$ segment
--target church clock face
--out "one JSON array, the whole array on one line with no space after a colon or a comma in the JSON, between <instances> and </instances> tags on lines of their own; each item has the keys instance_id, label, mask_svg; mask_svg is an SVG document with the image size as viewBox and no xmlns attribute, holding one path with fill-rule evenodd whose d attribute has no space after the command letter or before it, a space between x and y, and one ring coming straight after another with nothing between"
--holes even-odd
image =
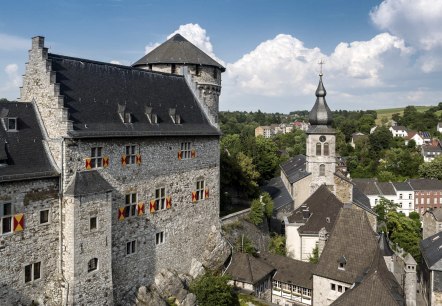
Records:
<instances>
[{"instance_id":1,"label":"church clock face","mask_svg":"<svg viewBox=\"0 0 442 306\"><path fill-rule=\"evenodd\" d=\"M321 135L319 139L321 142L325 142L326 141L326 137L323 135L322 136Z\"/></svg>"}]
</instances>

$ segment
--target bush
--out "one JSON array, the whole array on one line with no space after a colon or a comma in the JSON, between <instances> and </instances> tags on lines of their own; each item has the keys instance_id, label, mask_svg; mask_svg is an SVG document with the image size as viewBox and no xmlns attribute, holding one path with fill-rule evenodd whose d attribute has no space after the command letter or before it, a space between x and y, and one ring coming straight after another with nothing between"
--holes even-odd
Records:
<instances>
[{"instance_id":1,"label":"bush","mask_svg":"<svg viewBox=\"0 0 442 306\"><path fill-rule=\"evenodd\" d=\"M232 287L228 283L229 278L226 276L219 276L211 273L207 273L200 277L195 280L190 284L190 291L196 295L197 301L199 306L211 306L216 305L223 306L238 305L238 299Z\"/></svg>"}]
</instances>

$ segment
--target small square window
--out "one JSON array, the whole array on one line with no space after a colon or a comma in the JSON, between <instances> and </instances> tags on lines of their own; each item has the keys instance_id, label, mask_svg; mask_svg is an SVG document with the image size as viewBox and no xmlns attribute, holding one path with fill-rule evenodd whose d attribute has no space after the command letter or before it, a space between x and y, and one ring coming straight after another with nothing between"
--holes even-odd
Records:
<instances>
[{"instance_id":1,"label":"small square window","mask_svg":"<svg viewBox=\"0 0 442 306\"><path fill-rule=\"evenodd\" d=\"M91 150L91 167L94 168L101 168L102 166L103 157L102 154L102 147L92 147Z\"/></svg>"},{"instance_id":2,"label":"small square window","mask_svg":"<svg viewBox=\"0 0 442 306\"><path fill-rule=\"evenodd\" d=\"M155 189L155 209L156 211L160 210L164 210L166 207L166 203L165 205L166 200L165 193L165 189L166 188L163 187Z\"/></svg>"},{"instance_id":3,"label":"small square window","mask_svg":"<svg viewBox=\"0 0 442 306\"><path fill-rule=\"evenodd\" d=\"M98 269L98 258L92 258L88 263L88 272L90 272L94 271Z\"/></svg>"},{"instance_id":4,"label":"small square window","mask_svg":"<svg viewBox=\"0 0 442 306\"><path fill-rule=\"evenodd\" d=\"M163 230L162 232L160 232L156 233L156 245L163 244L165 240L165 235Z\"/></svg>"},{"instance_id":5,"label":"small square window","mask_svg":"<svg viewBox=\"0 0 442 306\"><path fill-rule=\"evenodd\" d=\"M126 158L126 163L129 164L135 164L136 160L136 153L137 155L136 145L127 145L125 150Z\"/></svg>"},{"instance_id":6,"label":"small square window","mask_svg":"<svg viewBox=\"0 0 442 306\"><path fill-rule=\"evenodd\" d=\"M126 255L134 254L136 250L136 242L135 240L133 241L127 242L126 249Z\"/></svg>"},{"instance_id":7,"label":"small square window","mask_svg":"<svg viewBox=\"0 0 442 306\"><path fill-rule=\"evenodd\" d=\"M125 211L124 213L125 217L135 216L137 211L136 209L137 201L137 193L127 193L125 197Z\"/></svg>"},{"instance_id":8,"label":"small square window","mask_svg":"<svg viewBox=\"0 0 442 306\"><path fill-rule=\"evenodd\" d=\"M92 230L96 230L97 228L97 217L95 216L91 217L90 218L90 228L91 232Z\"/></svg>"},{"instance_id":9,"label":"small square window","mask_svg":"<svg viewBox=\"0 0 442 306\"><path fill-rule=\"evenodd\" d=\"M336 285L332 283L331 286L331 290L335 291L336 289Z\"/></svg>"},{"instance_id":10,"label":"small square window","mask_svg":"<svg viewBox=\"0 0 442 306\"><path fill-rule=\"evenodd\" d=\"M181 145L181 159L190 159L191 157L191 142L182 142Z\"/></svg>"},{"instance_id":11,"label":"small square window","mask_svg":"<svg viewBox=\"0 0 442 306\"><path fill-rule=\"evenodd\" d=\"M205 188L205 181L203 180L198 180L196 183L196 200L201 200L205 199L205 192L204 194Z\"/></svg>"},{"instance_id":12,"label":"small square window","mask_svg":"<svg viewBox=\"0 0 442 306\"><path fill-rule=\"evenodd\" d=\"M342 292L343 288L341 285L338 285L338 292Z\"/></svg>"},{"instance_id":13,"label":"small square window","mask_svg":"<svg viewBox=\"0 0 442 306\"><path fill-rule=\"evenodd\" d=\"M37 263L30 264L25 266L25 282L29 282L37 280L41 278L41 262L35 262Z\"/></svg>"},{"instance_id":14,"label":"small square window","mask_svg":"<svg viewBox=\"0 0 442 306\"><path fill-rule=\"evenodd\" d=\"M49 223L49 209L45 209L47 210L41 210L40 213L40 224L44 224Z\"/></svg>"}]
</instances>

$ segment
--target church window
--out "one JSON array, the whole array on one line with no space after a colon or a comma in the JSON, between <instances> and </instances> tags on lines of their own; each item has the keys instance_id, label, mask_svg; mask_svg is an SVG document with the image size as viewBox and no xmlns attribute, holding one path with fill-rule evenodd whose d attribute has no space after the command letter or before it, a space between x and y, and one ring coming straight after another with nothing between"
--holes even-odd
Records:
<instances>
[{"instance_id":1,"label":"church window","mask_svg":"<svg viewBox=\"0 0 442 306\"><path fill-rule=\"evenodd\" d=\"M165 239L165 235L164 231L163 231L156 233L156 245L159 245L164 243Z\"/></svg>"},{"instance_id":2,"label":"church window","mask_svg":"<svg viewBox=\"0 0 442 306\"><path fill-rule=\"evenodd\" d=\"M92 258L88 263L88 272L90 272L94 271L98 269L98 258Z\"/></svg>"},{"instance_id":3,"label":"church window","mask_svg":"<svg viewBox=\"0 0 442 306\"><path fill-rule=\"evenodd\" d=\"M102 166L102 162L103 158L102 153L102 147L92 147L91 150L91 168L101 168Z\"/></svg>"},{"instance_id":4,"label":"church window","mask_svg":"<svg viewBox=\"0 0 442 306\"><path fill-rule=\"evenodd\" d=\"M137 150L136 151L137 147L136 145L129 145L125 146L126 164L135 164L136 160Z\"/></svg>"},{"instance_id":5,"label":"church window","mask_svg":"<svg viewBox=\"0 0 442 306\"><path fill-rule=\"evenodd\" d=\"M46 210L41 210L39 216L39 223L41 224L45 224L49 223L49 209L44 209Z\"/></svg>"},{"instance_id":6,"label":"church window","mask_svg":"<svg viewBox=\"0 0 442 306\"><path fill-rule=\"evenodd\" d=\"M196 183L196 200L201 200L205 198L205 192L204 194L205 186L205 181L203 180L198 180Z\"/></svg>"},{"instance_id":7,"label":"church window","mask_svg":"<svg viewBox=\"0 0 442 306\"><path fill-rule=\"evenodd\" d=\"M322 147L321 143L317 143L316 146L316 155L320 156L321 154L321 148L322 150L321 146Z\"/></svg>"},{"instance_id":8,"label":"church window","mask_svg":"<svg viewBox=\"0 0 442 306\"><path fill-rule=\"evenodd\" d=\"M181 159L190 159L191 157L191 142L182 142L181 145Z\"/></svg>"},{"instance_id":9,"label":"church window","mask_svg":"<svg viewBox=\"0 0 442 306\"><path fill-rule=\"evenodd\" d=\"M325 176L325 165L323 164L322 163L319 167L319 176Z\"/></svg>"},{"instance_id":10,"label":"church window","mask_svg":"<svg viewBox=\"0 0 442 306\"><path fill-rule=\"evenodd\" d=\"M5 234L13 232L12 231L12 204L10 203L2 203L4 204L0 204L0 216L1 230L1 234Z\"/></svg>"},{"instance_id":11,"label":"church window","mask_svg":"<svg viewBox=\"0 0 442 306\"><path fill-rule=\"evenodd\" d=\"M155 211L162 210L163 210L166 208L165 201L166 203L165 188L163 187L159 188L156 188L155 191Z\"/></svg>"},{"instance_id":12,"label":"church window","mask_svg":"<svg viewBox=\"0 0 442 306\"><path fill-rule=\"evenodd\" d=\"M126 247L126 255L130 255L135 253L136 251L136 242L134 239L133 241L127 242Z\"/></svg>"},{"instance_id":13,"label":"church window","mask_svg":"<svg viewBox=\"0 0 442 306\"><path fill-rule=\"evenodd\" d=\"M129 193L125 195L125 217L135 216L137 211L136 209L137 203L137 193Z\"/></svg>"},{"instance_id":14,"label":"church window","mask_svg":"<svg viewBox=\"0 0 442 306\"><path fill-rule=\"evenodd\" d=\"M329 145L328 143L324 143L324 150L323 154L324 156L328 156L329 154Z\"/></svg>"},{"instance_id":15,"label":"church window","mask_svg":"<svg viewBox=\"0 0 442 306\"><path fill-rule=\"evenodd\" d=\"M35 262L37 263L30 264L25 266L25 283L37 280L41 278L41 262Z\"/></svg>"}]
</instances>

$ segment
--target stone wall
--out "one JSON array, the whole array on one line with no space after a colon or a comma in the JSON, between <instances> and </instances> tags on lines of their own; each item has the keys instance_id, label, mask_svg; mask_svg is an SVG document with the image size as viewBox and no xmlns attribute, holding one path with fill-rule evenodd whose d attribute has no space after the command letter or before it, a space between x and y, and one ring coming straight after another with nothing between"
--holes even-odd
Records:
<instances>
[{"instance_id":1,"label":"stone wall","mask_svg":"<svg viewBox=\"0 0 442 306\"><path fill-rule=\"evenodd\" d=\"M353 185L349 182L342 178L334 174L334 178L335 190L337 198L343 203L351 203L352 201Z\"/></svg>"},{"instance_id":2,"label":"stone wall","mask_svg":"<svg viewBox=\"0 0 442 306\"><path fill-rule=\"evenodd\" d=\"M30 305L33 300L43 305L60 305L62 293L58 275L59 261L59 237L60 233L59 228L60 221L58 193L58 178L52 179L40 179L18 182L0 183L0 203L12 203L14 215L23 213L24 219L24 227L23 231L0 235L0 256L1 260L0 269L0 300L2 305L16 305L20 304ZM25 266L39 262L41 263L40 279L34 279L25 283ZM40 224L40 211L49 209L49 222Z\"/></svg>"},{"instance_id":3,"label":"stone wall","mask_svg":"<svg viewBox=\"0 0 442 306\"><path fill-rule=\"evenodd\" d=\"M349 288L353 285L329 279L315 275L313 275L313 302L315 306L324 306L329 305L339 297L345 292L345 288ZM338 292L338 286L342 286L342 292ZM334 284L336 290L332 290L332 284Z\"/></svg>"},{"instance_id":4,"label":"stone wall","mask_svg":"<svg viewBox=\"0 0 442 306\"><path fill-rule=\"evenodd\" d=\"M422 216L423 234L423 239L425 239L437 233L441 230L440 225L442 225L442 222L437 222L432 213L428 212L427 212Z\"/></svg>"}]
</instances>

